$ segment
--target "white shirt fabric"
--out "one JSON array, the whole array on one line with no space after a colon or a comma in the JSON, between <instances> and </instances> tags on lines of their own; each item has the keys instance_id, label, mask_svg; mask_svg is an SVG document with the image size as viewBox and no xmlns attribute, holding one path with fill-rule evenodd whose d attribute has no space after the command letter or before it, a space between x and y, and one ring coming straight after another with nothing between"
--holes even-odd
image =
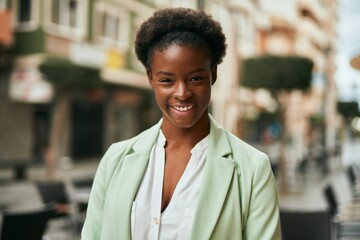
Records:
<instances>
[{"instance_id":1,"label":"white shirt fabric","mask_svg":"<svg viewBox=\"0 0 360 240\"><path fill-rule=\"evenodd\" d=\"M164 176L165 150L164 148L166 140L161 130L157 140L153 147L151 153L148 166L132 207L131 220L131 232L133 240L168 240L180 239L182 240L189 239L195 210L201 183L208 146L208 136L201 140L191 151L191 157L184 172L179 181L175 189L170 202L162 214L161 207L163 180Z\"/></svg>"}]
</instances>

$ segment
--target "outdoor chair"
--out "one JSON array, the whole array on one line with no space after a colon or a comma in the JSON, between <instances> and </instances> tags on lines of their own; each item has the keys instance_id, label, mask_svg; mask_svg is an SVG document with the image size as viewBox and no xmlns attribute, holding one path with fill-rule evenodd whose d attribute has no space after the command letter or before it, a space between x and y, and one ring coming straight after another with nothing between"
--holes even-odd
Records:
<instances>
[{"instance_id":1,"label":"outdoor chair","mask_svg":"<svg viewBox=\"0 0 360 240\"><path fill-rule=\"evenodd\" d=\"M331 214L331 221L334 228L334 239L340 239L343 237L360 237L360 204L356 203L343 204L341 205L339 204L335 193L332 184L327 184L324 188L324 194L329 207L329 211Z\"/></svg>"},{"instance_id":2,"label":"outdoor chair","mask_svg":"<svg viewBox=\"0 0 360 240\"><path fill-rule=\"evenodd\" d=\"M326 210L322 211L302 211L286 210L282 209L280 212L281 225L282 233L282 239L285 240L329 240L331 235L330 227L331 217L330 213Z\"/></svg>"},{"instance_id":3,"label":"outdoor chair","mask_svg":"<svg viewBox=\"0 0 360 240\"><path fill-rule=\"evenodd\" d=\"M76 208L77 212L76 217L76 228L77 232L81 232L82 227L85 220L87 208L88 206L88 197L94 180L92 176L87 176L85 177L79 177L72 179L73 192L72 199L74 201Z\"/></svg>"},{"instance_id":4,"label":"outdoor chair","mask_svg":"<svg viewBox=\"0 0 360 240\"><path fill-rule=\"evenodd\" d=\"M75 188L91 188L93 183L94 178L90 176L88 177L76 178L72 179L72 183Z\"/></svg>"},{"instance_id":5,"label":"outdoor chair","mask_svg":"<svg viewBox=\"0 0 360 240\"><path fill-rule=\"evenodd\" d=\"M55 202L55 211L49 220L51 221L51 226L55 226L64 230L68 230L69 236L70 238L77 230L77 215L75 211L69 195L68 190L64 181L60 180L41 180L35 181L35 185L37 189L41 199L44 204L51 202Z\"/></svg>"},{"instance_id":6,"label":"outdoor chair","mask_svg":"<svg viewBox=\"0 0 360 240\"><path fill-rule=\"evenodd\" d=\"M359 166L354 164L350 164L352 165L347 166L346 171L347 176L350 184L353 196L356 199L360 199L360 179Z\"/></svg>"},{"instance_id":7,"label":"outdoor chair","mask_svg":"<svg viewBox=\"0 0 360 240\"><path fill-rule=\"evenodd\" d=\"M71 212L70 201L66 188L65 183L62 181L35 181L35 185L37 189L43 203L46 204L51 202L55 202L56 204L56 211L52 218L64 217L68 216Z\"/></svg>"},{"instance_id":8,"label":"outdoor chair","mask_svg":"<svg viewBox=\"0 0 360 240\"><path fill-rule=\"evenodd\" d=\"M19 211L7 211L3 212L3 218L1 230L1 240L20 240L24 239L29 240L41 240L46 229L47 223L52 214L55 212L55 206L53 202L44 206L43 208L35 210Z\"/></svg>"}]
</instances>

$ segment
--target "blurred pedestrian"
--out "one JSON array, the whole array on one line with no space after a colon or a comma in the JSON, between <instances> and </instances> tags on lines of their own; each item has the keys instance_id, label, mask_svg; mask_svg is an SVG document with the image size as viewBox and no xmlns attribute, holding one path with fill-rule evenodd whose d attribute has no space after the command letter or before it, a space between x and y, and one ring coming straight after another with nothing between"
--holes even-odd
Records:
<instances>
[{"instance_id":1,"label":"blurred pedestrian","mask_svg":"<svg viewBox=\"0 0 360 240\"><path fill-rule=\"evenodd\" d=\"M154 92L157 103L162 112L162 118L159 123L131 139L113 144L102 159L98 168L90 196L87 215L82 232L82 240L98 239L110 240L115 239L242 239L256 240L261 239L280 239L279 209L275 184L268 157L263 153L248 145L218 125L208 112L212 86L217 78L217 68L225 54L226 40L219 23L203 11L183 8L168 8L158 11L141 25L136 37L135 46L137 57L145 67L149 82Z\"/></svg>"}]
</instances>

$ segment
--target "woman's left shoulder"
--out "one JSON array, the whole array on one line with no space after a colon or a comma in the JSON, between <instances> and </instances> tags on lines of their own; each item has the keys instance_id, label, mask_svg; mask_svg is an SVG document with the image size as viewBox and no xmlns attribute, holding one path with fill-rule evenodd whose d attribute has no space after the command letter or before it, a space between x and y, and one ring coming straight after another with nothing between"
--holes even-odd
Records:
<instances>
[{"instance_id":1,"label":"woman's left shoulder","mask_svg":"<svg viewBox=\"0 0 360 240\"><path fill-rule=\"evenodd\" d=\"M257 165L268 165L269 161L268 157L265 153L246 142L241 139L233 134L229 132L227 132L229 143L231 147L233 160L239 165L246 168L250 168L248 167L255 168L259 166Z\"/></svg>"}]
</instances>

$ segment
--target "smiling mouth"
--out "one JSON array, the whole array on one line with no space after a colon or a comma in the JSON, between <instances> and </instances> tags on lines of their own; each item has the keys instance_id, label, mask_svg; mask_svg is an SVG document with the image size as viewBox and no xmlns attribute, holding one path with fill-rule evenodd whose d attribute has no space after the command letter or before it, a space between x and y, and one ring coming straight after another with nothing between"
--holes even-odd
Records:
<instances>
[{"instance_id":1,"label":"smiling mouth","mask_svg":"<svg viewBox=\"0 0 360 240\"><path fill-rule=\"evenodd\" d=\"M183 112L187 111L193 108L195 105L192 105L188 106L171 106L172 108L178 111Z\"/></svg>"}]
</instances>

